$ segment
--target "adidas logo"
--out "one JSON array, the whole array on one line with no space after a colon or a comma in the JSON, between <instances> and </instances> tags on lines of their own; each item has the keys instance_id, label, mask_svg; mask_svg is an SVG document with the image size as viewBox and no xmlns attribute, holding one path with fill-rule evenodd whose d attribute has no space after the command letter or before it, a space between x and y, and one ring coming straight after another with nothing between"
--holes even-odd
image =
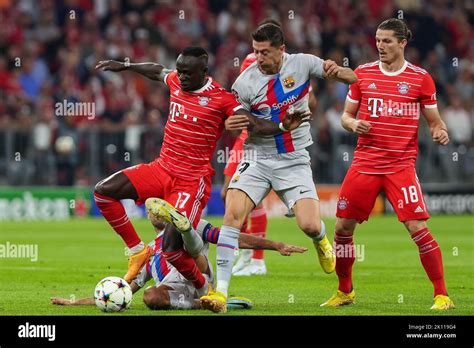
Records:
<instances>
[{"instance_id":1,"label":"adidas logo","mask_svg":"<svg viewBox=\"0 0 474 348\"><path fill-rule=\"evenodd\" d=\"M176 90L173 94L177 96L179 95L179 90Z\"/></svg>"},{"instance_id":2,"label":"adidas logo","mask_svg":"<svg viewBox=\"0 0 474 348\"><path fill-rule=\"evenodd\" d=\"M421 213L425 211L420 207L422 206L418 206L415 210L414 213Z\"/></svg>"},{"instance_id":3,"label":"adidas logo","mask_svg":"<svg viewBox=\"0 0 474 348\"><path fill-rule=\"evenodd\" d=\"M371 89L377 89L376 85L377 84L373 83L369 85L368 88Z\"/></svg>"}]
</instances>

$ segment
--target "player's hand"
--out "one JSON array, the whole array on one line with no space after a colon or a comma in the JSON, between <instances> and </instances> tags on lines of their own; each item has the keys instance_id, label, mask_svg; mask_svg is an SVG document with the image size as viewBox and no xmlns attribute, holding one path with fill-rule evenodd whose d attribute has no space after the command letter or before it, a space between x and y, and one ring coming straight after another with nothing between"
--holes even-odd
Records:
<instances>
[{"instance_id":1,"label":"player's hand","mask_svg":"<svg viewBox=\"0 0 474 348\"><path fill-rule=\"evenodd\" d=\"M227 131L241 131L248 128L250 122L247 116L242 114L238 114L236 115L232 115L225 120L225 127Z\"/></svg>"},{"instance_id":2,"label":"player's hand","mask_svg":"<svg viewBox=\"0 0 474 348\"><path fill-rule=\"evenodd\" d=\"M284 256L289 256L293 253L303 253L307 251L308 249L304 247L294 246L295 245L290 245L283 243L278 243L276 248L279 253Z\"/></svg>"},{"instance_id":3,"label":"player's hand","mask_svg":"<svg viewBox=\"0 0 474 348\"><path fill-rule=\"evenodd\" d=\"M354 120L351 127L353 132L359 134L364 134L368 132L370 130L371 126L371 125L369 121L361 120Z\"/></svg>"},{"instance_id":4,"label":"player's hand","mask_svg":"<svg viewBox=\"0 0 474 348\"><path fill-rule=\"evenodd\" d=\"M113 60L106 60L104 61L99 61L95 67L95 69L101 69L104 71L109 71L118 72L126 69L125 63Z\"/></svg>"},{"instance_id":5,"label":"player's hand","mask_svg":"<svg viewBox=\"0 0 474 348\"><path fill-rule=\"evenodd\" d=\"M311 115L312 115L310 111L298 110L294 111L288 111L282 121L284 128L288 130L289 131L293 130L297 128L303 123L308 122L312 120Z\"/></svg>"},{"instance_id":6,"label":"player's hand","mask_svg":"<svg viewBox=\"0 0 474 348\"><path fill-rule=\"evenodd\" d=\"M432 137L433 141L442 145L447 145L449 142L449 137L448 132L444 129L438 129L433 132Z\"/></svg>"},{"instance_id":7,"label":"player's hand","mask_svg":"<svg viewBox=\"0 0 474 348\"><path fill-rule=\"evenodd\" d=\"M68 299L56 297L53 297L50 299L52 304L59 305L72 305L72 301Z\"/></svg>"},{"instance_id":8,"label":"player's hand","mask_svg":"<svg viewBox=\"0 0 474 348\"><path fill-rule=\"evenodd\" d=\"M324 72L325 72L327 77L337 77L337 75L341 68L342 67L338 66L336 62L332 60L325 60L323 66Z\"/></svg>"}]
</instances>

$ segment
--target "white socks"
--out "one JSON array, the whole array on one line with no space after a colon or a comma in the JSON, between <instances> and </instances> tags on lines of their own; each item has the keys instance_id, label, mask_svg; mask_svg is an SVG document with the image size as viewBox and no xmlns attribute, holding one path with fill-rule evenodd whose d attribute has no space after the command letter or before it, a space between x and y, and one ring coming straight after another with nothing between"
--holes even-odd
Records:
<instances>
[{"instance_id":1,"label":"white socks","mask_svg":"<svg viewBox=\"0 0 474 348\"><path fill-rule=\"evenodd\" d=\"M316 237L314 237L312 238L313 242L317 243L321 241L326 235L326 231L325 224L323 220L321 220L321 229L320 234Z\"/></svg>"},{"instance_id":2,"label":"white socks","mask_svg":"<svg viewBox=\"0 0 474 348\"><path fill-rule=\"evenodd\" d=\"M135 254L143 250L145 246L144 242L142 240L140 243L131 248L129 248L129 251L130 255Z\"/></svg>"},{"instance_id":3,"label":"white socks","mask_svg":"<svg viewBox=\"0 0 474 348\"><path fill-rule=\"evenodd\" d=\"M184 246L187 252L193 257L197 257L200 253L203 247L203 241L200 235L192 228L189 231L181 233L184 244Z\"/></svg>"},{"instance_id":4,"label":"white socks","mask_svg":"<svg viewBox=\"0 0 474 348\"><path fill-rule=\"evenodd\" d=\"M217 245L216 261L217 269L217 280L216 291L221 292L227 297L228 289L233 265L238 253L238 238L240 233L240 229L222 225Z\"/></svg>"}]
</instances>

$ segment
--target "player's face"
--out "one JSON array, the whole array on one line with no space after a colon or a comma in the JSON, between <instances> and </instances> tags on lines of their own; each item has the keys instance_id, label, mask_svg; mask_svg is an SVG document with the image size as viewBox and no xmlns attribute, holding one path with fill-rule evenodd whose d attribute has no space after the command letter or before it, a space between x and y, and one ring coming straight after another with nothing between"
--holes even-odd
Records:
<instances>
[{"instance_id":1,"label":"player's face","mask_svg":"<svg viewBox=\"0 0 474 348\"><path fill-rule=\"evenodd\" d=\"M270 41L256 42L258 41L253 40L252 44L259 68L264 72L268 74L273 74L277 73L280 66L285 48L285 45L281 45L280 47L275 47L271 46Z\"/></svg>"},{"instance_id":2,"label":"player's face","mask_svg":"<svg viewBox=\"0 0 474 348\"><path fill-rule=\"evenodd\" d=\"M381 62L386 63L391 63L403 56L404 48L407 41L404 39L400 41L398 39L394 34L395 34L393 30L382 30L380 29L376 31L376 43L377 49L379 53L379 58Z\"/></svg>"},{"instance_id":3,"label":"player's face","mask_svg":"<svg viewBox=\"0 0 474 348\"><path fill-rule=\"evenodd\" d=\"M196 90L200 88L204 85L207 72L207 67L203 59L197 57L180 55L176 62L176 67L181 86L182 91L192 91Z\"/></svg>"}]
</instances>

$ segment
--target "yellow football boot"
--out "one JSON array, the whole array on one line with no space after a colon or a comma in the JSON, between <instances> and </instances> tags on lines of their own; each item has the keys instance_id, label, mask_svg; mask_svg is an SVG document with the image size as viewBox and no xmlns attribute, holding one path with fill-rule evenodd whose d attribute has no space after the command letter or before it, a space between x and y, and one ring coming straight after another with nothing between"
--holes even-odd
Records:
<instances>
[{"instance_id":1,"label":"yellow football boot","mask_svg":"<svg viewBox=\"0 0 474 348\"><path fill-rule=\"evenodd\" d=\"M433 305L430 309L433 310L447 310L456 308L452 300L447 296L441 295L439 295L435 296L434 301L435 301Z\"/></svg>"},{"instance_id":2,"label":"yellow football boot","mask_svg":"<svg viewBox=\"0 0 474 348\"><path fill-rule=\"evenodd\" d=\"M333 248L328 239L326 235L322 240L318 242L314 242L314 245L317 251L318 256L320 264L325 273L332 273L335 268L335 255L333 251Z\"/></svg>"},{"instance_id":3,"label":"yellow football boot","mask_svg":"<svg viewBox=\"0 0 474 348\"><path fill-rule=\"evenodd\" d=\"M349 293L341 292L343 291L338 290L336 294L332 296L329 300L320 305L322 307L338 307L340 306L353 304L355 299L355 291L353 290Z\"/></svg>"},{"instance_id":4,"label":"yellow football boot","mask_svg":"<svg viewBox=\"0 0 474 348\"><path fill-rule=\"evenodd\" d=\"M183 232L188 232L191 228L191 224L187 217L180 212L173 206L166 201L158 198L148 198L145 202L146 210L158 219L172 224L178 231Z\"/></svg>"},{"instance_id":5,"label":"yellow football boot","mask_svg":"<svg viewBox=\"0 0 474 348\"><path fill-rule=\"evenodd\" d=\"M227 311L227 299L225 295L223 293L219 292L210 290L208 294L200 298L202 308L205 309L209 310L215 313L226 313Z\"/></svg>"}]
</instances>

